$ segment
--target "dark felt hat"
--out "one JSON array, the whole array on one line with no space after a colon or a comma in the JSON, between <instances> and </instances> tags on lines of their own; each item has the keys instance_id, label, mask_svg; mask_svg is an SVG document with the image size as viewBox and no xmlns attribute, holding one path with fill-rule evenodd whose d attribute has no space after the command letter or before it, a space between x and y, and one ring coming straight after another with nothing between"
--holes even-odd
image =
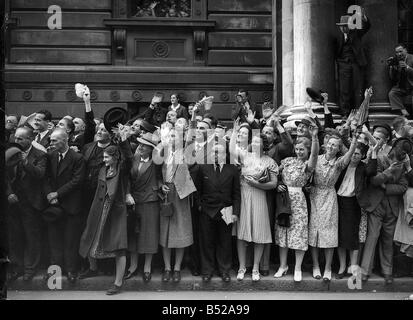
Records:
<instances>
[{"instance_id":1,"label":"dark felt hat","mask_svg":"<svg viewBox=\"0 0 413 320\"><path fill-rule=\"evenodd\" d=\"M308 94L311 98L311 99L321 104L323 103L324 99L321 95L322 93L326 93L323 91L318 89L312 88L306 88L307 95Z\"/></svg>"},{"instance_id":2,"label":"dark felt hat","mask_svg":"<svg viewBox=\"0 0 413 320\"><path fill-rule=\"evenodd\" d=\"M349 21L351 17L352 16L347 15L343 15L342 17L341 15L340 22L335 24L338 26L347 26L349 25Z\"/></svg>"},{"instance_id":3,"label":"dark felt hat","mask_svg":"<svg viewBox=\"0 0 413 320\"><path fill-rule=\"evenodd\" d=\"M64 216L65 212L64 211L61 207L60 205L50 205L49 207L42 212L42 216L45 221L48 222L53 222Z\"/></svg>"},{"instance_id":4,"label":"dark felt hat","mask_svg":"<svg viewBox=\"0 0 413 320\"><path fill-rule=\"evenodd\" d=\"M146 120L143 119L141 122L140 127L146 131L150 133L154 133L152 132L156 131L156 127L150 123Z\"/></svg>"},{"instance_id":5,"label":"dark felt hat","mask_svg":"<svg viewBox=\"0 0 413 320\"><path fill-rule=\"evenodd\" d=\"M383 128L388 132L388 136L391 137L392 135L392 131L391 127L387 124L383 123L384 124L377 124L374 126L373 127L373 133L375 129L376 131L376 128Z\"/></svg>"},{"instance_id":6,"label":"dark felt hat","mask_svg":"<svg viewBox=\"0 0 413 320\"><path fill-rule=\"evenodd\" d=\"M23 150L21 145L17 143L9 143L5 152L5 161L6 165L13 165L12 160L14 160L15 157L14 156L22 152Z\"/></svg>"},{"instance_id":7,"label":"dark felt hat","mask_svg":"<svg viewBox=\"0 0 413 320\"><path fill-rule=\"evenodd\" d=\"M105 128L110 132L112 132L112 129L118 125L120 122L123 126L128 120L128 114L126 110L122 108L118 107L116 107L109 109L105 114L103 120Z\"/></svg>"}]
</instances>

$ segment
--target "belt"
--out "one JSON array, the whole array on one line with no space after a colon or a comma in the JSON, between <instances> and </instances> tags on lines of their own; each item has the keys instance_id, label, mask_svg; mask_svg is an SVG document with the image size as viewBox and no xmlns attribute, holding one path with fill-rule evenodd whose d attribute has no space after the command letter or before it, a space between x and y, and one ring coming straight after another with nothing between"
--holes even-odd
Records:
<instances>
[{"instance_id":1,"label":"belt","mask_svg":"<svg viewBox=\"0 0 413 320\"><path fill-rule=\"evenodd\" d=\"M298 192L298 191L302 192L302 187L293 187L287 186L288 190L289 191L293 191Z\"/></svg>"}]
</instances>

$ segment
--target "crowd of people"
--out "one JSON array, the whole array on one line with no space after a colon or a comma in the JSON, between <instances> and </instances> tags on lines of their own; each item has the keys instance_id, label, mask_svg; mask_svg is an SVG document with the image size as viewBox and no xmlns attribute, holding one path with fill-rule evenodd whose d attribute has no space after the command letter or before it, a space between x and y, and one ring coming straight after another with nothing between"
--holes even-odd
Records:
<instances>
[{"instance_id":1,"label":"crowd of people","mask_svg":"<svg viewBox=\"0 0 413 320\"><path fill-rule=\"evenodd\" d=\"M295 250L294 281L302 281L302 265L307 250L311 253L312 277L331 281L334 250L338 255L340 264L335 277L340 279L362 271L364 282L371 275L378 241L380 270L387 284L392 283L394 246L413 260L413 125L403 116L395 116L392 129L388 124L377 124L371 128L362 118L362 109L367 110L373 91L366 90L364 103L339 124L335 123L328 106L328 93L318 94L324 109L324 126L313 111L311 97L305 104L308 115L296 123L296 131L291 130L271 103L265 103L260 111L251 100L247 91L239 90L236 104L232 110L233 128L228 128L214 117L202 101L184 107L176 94L171 95L171 104L166 111L158 105L159 99L154 98L145 113L129 119L126 110L111 108L102 119L95 119L90 100L90 92L86 86L83 96L85 107L85 118L62 117L55 125L50 110L41 110L29 116L6 115L6 139L9 143L6 153L9 240L11 267L9 271L9 282L21 277L29 282L38 271L41 260L46 258L48 264L61 266L70 283L99 275L100 259L114 259L116 268L115 281L106 294L120 293L123 282L137 274L139 254L144 254L143 281L151 281L153 256L162 251L163 263L162 281L180 282L183 261L186 254L192 273L208 283L216 273L226 282L231 281L231 269L236 268L238 282L251 272L253 282L269 274L271 252L278 248L279 267L273 277L280 278L288 273L288 250ZM320 260L320 248L324 253L324 259Z\"/></svg>"}]
</instances>

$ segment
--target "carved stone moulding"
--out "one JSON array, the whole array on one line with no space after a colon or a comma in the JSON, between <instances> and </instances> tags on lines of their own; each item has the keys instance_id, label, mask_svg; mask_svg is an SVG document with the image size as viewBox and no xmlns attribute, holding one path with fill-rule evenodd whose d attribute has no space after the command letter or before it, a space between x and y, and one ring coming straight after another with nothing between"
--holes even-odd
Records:
<instances>
[{"instance_id":1,"label":"carved stone moulding","mask_svg":"<svg viewBox=\"0 0 413 320\"><path fill-rule=\"evenodd\" d=\"M32 92L27 90L23 92L22 97L24 100L28 101L32 99Z\"/></svg>"}]
</instances>

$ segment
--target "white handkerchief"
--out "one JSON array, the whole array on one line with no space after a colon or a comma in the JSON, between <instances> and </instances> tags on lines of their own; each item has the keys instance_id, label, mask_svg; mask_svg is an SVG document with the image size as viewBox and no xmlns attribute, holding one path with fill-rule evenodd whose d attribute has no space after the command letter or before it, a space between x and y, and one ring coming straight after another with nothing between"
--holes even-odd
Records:
<instances>
[{"instance_id":1,"label":"white handkerchief","mask_svg":"<svg viewBox=\"0 0 413 320\"><path fill-rule=\"evenodd\" d=\"M227 225L233 223L233 208L232 206L230 207L226 207L221 210L223 220L224 220Z\"/></svg>"},{"instance_id":2,"label":"white handkerchief","mask_svg":"<svg viewBox=\"0 0 413 320\"><path fill-rule=\"evenodd\" d=\"M75 86L76 95L80 98L83 98L83 96L87 88L87 86L79 83L76 83Z\"/></svg>"}]
</instances>

